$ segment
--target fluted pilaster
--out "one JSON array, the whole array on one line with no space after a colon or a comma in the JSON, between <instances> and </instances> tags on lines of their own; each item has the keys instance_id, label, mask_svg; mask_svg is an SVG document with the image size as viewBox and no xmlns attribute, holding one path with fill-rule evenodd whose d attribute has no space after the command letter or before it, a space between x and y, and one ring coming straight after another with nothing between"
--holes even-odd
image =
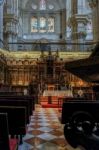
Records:
<instances>
[{"instance_id":1,"label":"fluted pilaster","mask_svg":"<svg viewBox=\"0 0 99 150\"><path fill-rule=\"evenodd\" d=\"M4 1L0 2L0 48L4 47L3 46L2 42L3 40L3 2Z\"/></svg>"},{"instance_id":2,"label":"fluted pilaster","mask_svg":"<svg viewBox=\"0 0 99 150\"><path fill-rule=\"evenodd\" d=\"M83 14L79 14L78 10L79 8L78 9L79 3L78 5L78 0L73 0L71 4L72 11L70 12L72 12L72 16L69 18L69 22L72 30L71 38L74 43L77 43L81 42L82 43L85 39L86 35L85 31L85 27L87 23L87 16ZM77 44L76 44L73 46L73 50L78 51L78 50L82 50L85 49L81 46ZM83 31L82 29L83 27Z\"/></svg>"},{"instance_id":3,"label":"fluted pilaster","mask_svg":"<svg viewBox=\"0 0 99 150\"><path fill-rule=\"evenodd\" d=\"M88 0L90 8L92 9L92 15L93 27L93 31L94 41L99 41L99 1L97 0Z\"/></svg>"}]
</instances>

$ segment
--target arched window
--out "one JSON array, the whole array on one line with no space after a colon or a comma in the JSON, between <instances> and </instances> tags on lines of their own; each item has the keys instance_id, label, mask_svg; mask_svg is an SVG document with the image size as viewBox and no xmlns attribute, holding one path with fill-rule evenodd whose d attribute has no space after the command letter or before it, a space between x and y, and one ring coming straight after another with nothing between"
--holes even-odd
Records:
<instances>
[{"instance_id":1,"label":"arched window","mask_svg":"<svg viewBox=\"0 0 99 150\"><path fill-rule=\"evenodd\" d=\"M91 10L88 4L88 1L86 0L78 0L78 14L85 14L90 13Z\"/></svg>"},{"instance_id":2,"label":"arched window","mask_svg":"<svg viewBox=\"0 0 99 150\"><path fill-rule=\"evenodd\" d=\"M33 11L33 16L31 18L31 33L37 33L35 32L42 33L46 33L44 32L49 33L53 33L55 29L55 23L54 12L51 13L51 16L49 12L53 10L54 10L55 6L54 4L50 2L49 1L49 4L47 0L39 0L39 1L38 3L34 1L31 6L31 7Z\"/></svg>"},{"instance_id":3,"label":"arched window","mask_svg":"<svg viewBox=\"0 0 99 150\"><path fill-rule=\"evenodd\" d=\"M85 0L78 0L78 14L84 14L85 12Z\"/></svg>"},{"instance_id":4,"label":"arched window","mask_svg":"<svg viewBox=\"0 0 99 150\"><path fill-rule=\"evenodd\" d=\"M31 22L31 32L37 32L38 30L37 22L37 18L36 17L32 17Z\"/></svg>"},{"instance_id":5,"label":"arched window","mask_svg":"<svg viewBox=\"0 0 99 150\"><path fill-rule=\"evenodd\" d=\"M92 23L92 19L89 19L91 20L87 23L86 30L87 34L86 39L91 40L93 39L93 32Z\"/></svg>"},{"instance_id":6,"label":"arched window","mask_svg":"<svg viewBox=\"0 0 99 150\"><path fill-rule=\"evenodd\" d=\"M54 17L49 17L48 20L48 32L54 32Z\"/></svg>"},{"instance_id":7,"label":"arched window","mask_svg":"<svg viewBox=\"0 0 99 150\"><path fill-rule=\"evenodd\" d=\"M44 0L40 0L40 10L46 10L46 1Z\"/></svg>"},{"instance_id":8,"label":"arched window","mask_svg":"<svg viewBox=\"0 0 99 150\"><path fill-rule=\"evenodd\" d=\"M40 30L38 30L42 33L46 32L46 18L44 17L40 17Z\"/></svg>"}]
</instances>

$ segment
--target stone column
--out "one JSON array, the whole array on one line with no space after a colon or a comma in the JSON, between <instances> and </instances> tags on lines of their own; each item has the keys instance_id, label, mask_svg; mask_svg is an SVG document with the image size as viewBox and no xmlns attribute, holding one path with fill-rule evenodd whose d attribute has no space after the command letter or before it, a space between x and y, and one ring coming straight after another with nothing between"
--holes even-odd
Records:
<instances>
[{"instance_id":1,"label":"stone column","mask_svg":"<svg viewBox=\"0 0 99 150\"><path fill-rule=\"evenodd\" d=\"M60 10L60 41L63 41L63 43L66 39L66 8L62 9L64 10ZM65 50L65 48L66 50L65 45L60 45L60 49L63 50Z\"/></svg>"},{"instance_id":2,"label":"stone column","mask_svg":"<svg viewBox=\"0 0 99 150\"><path fill-rule=\"evenodd\" d=\"M8 43L12 43L13 41L12 40L12 36L13 35L9 34L8 41ZM9 50L13 50L13 45L11 44L9 44Z\"/></svg>"},{"instance_id":3,"label":"stone column","mask_svg":"<svg viewBox=\"0 0 99 150\"><path fill-rule=\"evenodd\" d=\"M77 21L75 16L77 13L77 3L78 1L77 0L73 0L72 2L71 0L71 15L70 22L72 31L71 38L73 43L78 43L78 37L77 30L78 26ZM72 49L75 51L79 50L78 49L78 45L73 45Z\"/></svg>"},{"instance_id":4,"label":"stone column","mask_svg":"<svg viewBox=\"0 0 99 150\"><path fill-rule=\"evenodd\" d=\"M74 44L72 48L74 51L79 51L79 50L83 51L84 50L84 46L82 44L85 40L86 34L86 26L88 21L87 16L88 15L83 14L83 10L82 12L77 11L79 10L79 3L77 3L82 1L74 0L71 2L71 10L72 14L69 20L71 28L72 31L71 36L72 41ZM82 7L82 11L84 7L85 9L84 2L82 6L81 4ZM77 44L80 43L81 43L81 44Z\"/></svg>"},{"instance_id":5,"label":"stone column","mask_svg":"<svg viewBox=\"0 0 99 150\"><path fill-rule=\"evenodd\" d=\"M7 1L7 13L10 14L11 14L12 10L11 3L12 0L8 0L10 1Z\"/></svg>"},{"instance_id":6,"label":"stone column","mask_svg":"<svg viewBox=\"0 0 99 150\"><path fill-rule=\"evenodd\" d=\"M19 0L16 0L17 4L16 5L16 9L17 17L19 14L19 10L18 6L19 4Z\"/></svg>"},{"instance_id":7,"label":"stone column","mask_svg":"<svg viewBox=\"0 0 99 150\"><path fill-rule=\"evenodd\" d=\"M3 48L3 42L2 44L3 40L3 7L4 5L2 0L0 3L0 48Z\"/></svg>"},{"instance_id":8,"label":"stone column","mask_svg":"<svg viewBox=\"0 0 99 150\"><path fill-rule=\"evenodd\" d=\"M14 13L18 18L18 0L13 0L14 4L13 7L14 5Z\"/></svg>"},{"instance_id":9,"label":"stone column","mask_svg":"<svg viewBox=\"0 0 99 150\"><path fill-rule=\"evenodd\" d=\"M62 39L65 40L66 34L66 8L64 8L61 13L62 13L62 14L61 18L62 16L61 21L62 21L61 24L61 29L62 35Z\"/></svg>"},{"instance_id":10,"label":"stone column","mask_svg":"<svg viewBox=\"0 0 99 150\"><path fill-rule=\"evenodd\" d=\"M91 0L90 1L88 0L89 4L90 8L91 6L92 11L92 15L93 27L93 33L95 43L97 41L99 41L99 1L97 0L93 0L95 1Z\"/></svg>"}]
</instances>

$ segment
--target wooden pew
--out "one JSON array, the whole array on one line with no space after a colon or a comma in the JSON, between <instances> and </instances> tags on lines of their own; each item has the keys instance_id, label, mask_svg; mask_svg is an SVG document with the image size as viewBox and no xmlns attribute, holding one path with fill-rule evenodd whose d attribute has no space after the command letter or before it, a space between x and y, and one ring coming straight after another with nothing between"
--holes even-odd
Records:
<instances>
[{"instance_id":1,"label":"wooden pew","mask_svg":"<svg viewBox=\"0 0 99 150\"><path fill-rule=\"evenodd\" d=\"M99 122L99 108L98 110L99 106L99 102L93 101L66 101L68 102L64 102L62 106L62 122L63 124L67 123L71 118L72 120L72 117L75 113L80 112L86 113L85 112L92 115L95 120Z\"/></svg>"},{"instance_id":2,"label":"wooden pew","mask_svg":"<svg viewBox=\"0 0 99 150\"><path fill-rule=\"evenodd\" d=\"M17 148L17 140L15 139L9 139L9 135L8 122L7 113L0 113L0 150L16 150Z\"/></svg>"},{"instance_id":3,"label":"wooden pew","mask_svg":"<svg viewBox=\"0 0 99 150\"><path fill-rule=\"evenodd\" d=\"M8 130L8 126L7 113L0 113L0 149L3 150L10 150L9 141L9 135Z\"/></svg>"},{"instance_id":4,"label":"wooden pew","mask_svg":"<svg viewBox=\"0 0 99 150\"><path fill-rule=\"evenodd\" d=\"M29 118L31 114L30 105L29 106L29 101L25 100L18 100L14 99L16 100L10 99L6 99L8 98L4 99L0 99L0 106L6 106L19 107L17 106L22 107L26 107L26 121L27 125L29 122Z\"/></svg>"},{"instance_id":5,"label":"wooden pew","mask_svg":"<svg viewBox=\"0 0 99 150\"><path fill-rule=\"evenodd\" d=\"M9 101L9 99L14 100L25 100L29 101L30 108L31 114L31 116L34 109L35 111L35 104L34 97L33 96L25 95L2 95L4 96L0 95L0 99L4 98L2 99L7 98Z\"/></svg>"},{"instance_id":6,"label":"wooden pew","mask_svg":"<svg viewBox=\"0 0 99 150\"><path fill-rule=\"evenodd\" d=\"M79 145L83 146L86 150L92 149L93 150L98 150L99 148L99 102L97 101L66 101L68 102L64 102L62 108L62 119L61 121L64 125L65 123L64 130L64 134L66 139L72 147L76 148Z\"/></svg>"},{"instance_id":7,"label":"wooden pew","mask_svg":"<svg viewBox=\"0 0 99 150\"><path fill-rule=\"evenodd\" d=\"M32 116L33 112L34 108L35 108L34 104L34 100L32 96L12 96L14 95L10 96L12 95L6 96L6 95L4 96L0 96L0 106L3 107L10 107L8 108L16 107L16 109L20 107L24 107L25 109L25 114L23 116L23 121L25 118L25 124L24 126L26 126L26 124L30 123L29 122L29 118L31 114ZM11 129L9 125L10 130L9 130L11 135L23 135L25 134L25 127L23 129L23 130L19 128L18 129L16 132L17 127L15 130L15 133L12 126L11 125ZM2 110L0 107L0 112L2 112ZM21 142L22 140L22 136L21 137ZM20 119L21 118L17 119L20 120ZM13 114L12 117L13 119Z\"/></svg>"},{"instance_id":8,"label":"wooden pew","mask_svg":"<svg viewBox=\"0 0 99 150\"><path fill-rule=\"evenodd\" d=\"M9 134L13 136L16 135L20 135L20 143L22 143L22 135L25 135L26 133L26 107L12 106L0 106L0 113L4 112L2 113L7 113L8 115L8 120Z\"/></svg>"}]
</instances>

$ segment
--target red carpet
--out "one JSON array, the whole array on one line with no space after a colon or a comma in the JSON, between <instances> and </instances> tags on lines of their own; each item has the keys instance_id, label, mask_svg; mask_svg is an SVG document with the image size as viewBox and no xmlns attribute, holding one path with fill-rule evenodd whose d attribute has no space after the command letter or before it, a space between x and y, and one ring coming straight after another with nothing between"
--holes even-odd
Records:
<instances>
[{"instance_id":1,"label":"red carpet","mask_svg":"<svg viewBox=\"0 0 99 150\"><path fill-rule=\"evenodd\" d=\"M56 104L41 104L43 108L58 108L58 105Z\"/></svg>"},{"instance_id":2,"label":"red carpet","mask_svg":"<svg viewBox=\"0 0 99 150\"><path fill-rule=\"evenodd\" d=\"M10 146L10 150L17 150L17 146L18 140L16 139L10 139L9 142Z\"/></svg>"}]
</instances>

